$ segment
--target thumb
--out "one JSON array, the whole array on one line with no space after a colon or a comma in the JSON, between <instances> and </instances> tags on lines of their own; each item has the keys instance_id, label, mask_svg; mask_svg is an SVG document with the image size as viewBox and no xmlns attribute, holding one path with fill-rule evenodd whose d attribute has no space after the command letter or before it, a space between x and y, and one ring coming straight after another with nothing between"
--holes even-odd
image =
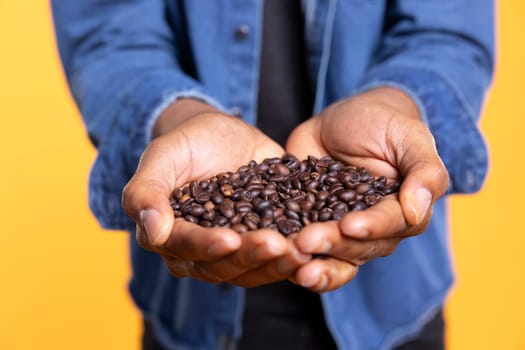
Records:
<instances>
[{"instance_id":1,"label":"thumb","mask_svg":"<svg viewBox=\"0 0 525 350\"><path fill-rule=\"evenodd\" d=\"M429 147L412 147L407 150L403 156L399 169L403 178L399 193L399 198L406 221L412 225L417 225L423 222L428 213L432 203L441 197L446 192L449 182L449 175L433 144Z\"/></svg>"},{"instance_id":2,"label":"thumb","mask_svg":"<svg viewBox=\"0 0 525 350\"><path fill-rule=\"evenodd\" d=\"M170 204L170 198L171 194L176 187L176 168L174 162L173 152L167 146L162 143L161 138L157 138L147 147L142 156L135 174L125 187L123 191L122 200L122 205L127 214L137 223L146 234L150 245L155 246L162 246L167 240L173 228L174 220L173 211Z\"/></svg>"}]
</instances>

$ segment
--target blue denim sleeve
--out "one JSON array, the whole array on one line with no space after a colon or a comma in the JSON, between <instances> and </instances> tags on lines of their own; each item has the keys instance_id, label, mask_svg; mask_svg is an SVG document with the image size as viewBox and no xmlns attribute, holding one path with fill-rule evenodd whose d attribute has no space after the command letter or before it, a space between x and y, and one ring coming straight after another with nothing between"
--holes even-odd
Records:
<instances>
[{"instance_id":1,"label":"blue denim sleeve","mask_svg":"<svg viewBox=\"0 0 525 350\"><path fill-rule=\"evenodd\" d=\"M120 206L121 190L134 170L141 153L149 140L149 135L154 119L162 109L179 97L195 97L221 108L203 89L199 83L184 73L178 60L180 39L167 21L165 2L160 0L77 0L52 0L52 6L59 51L69 85L85 123L90 140L99 151L90 176L90 207L103 227L119 229L130 226Z\"/></svg>"},{"instance_id":2,"label":"blue denim sleeve","mask_svg":"<svg viewBox=\"0 0 525 350\"><path fill-rule=\"evenodd\" d=\"M479 190L482 185L487 172L487 150L477 125L485 94L491 81L493 69L493 2L488 0L421 1L414 0L402 0L389 3L383 36L374 59L359 89L361 91L384 85L397 87L403 90L416 101L423 117L436 140L438 150L449 172L451 181L449 192L470 193Z\"/></svg>"}]
</instances>

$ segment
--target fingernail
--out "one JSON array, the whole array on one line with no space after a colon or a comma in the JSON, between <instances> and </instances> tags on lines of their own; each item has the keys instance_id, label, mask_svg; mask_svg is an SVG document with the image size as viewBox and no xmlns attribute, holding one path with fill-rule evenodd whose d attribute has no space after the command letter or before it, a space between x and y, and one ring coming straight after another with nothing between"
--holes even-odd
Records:
<instances>
[{"instance_id":1,"label":"fingernail","mask_svg":"<svg viewBox=\"0 0 525 350\"><path fill-rule=\"evenodd\" d=\"M142 227L145 229L146 233L151 244L155 246L162 244L166 239L169 234L167 224L162 222L162 218L159 212L154 209L147 209L140 212L140 218Z\"/></svg>"},{"instance_id":2,"label":"fingernail","mask_svg":"<svg viewBox=\"0 0 525 350\"><path fill-rule=\"evenodd\" d=\"M425 188L419 188L415 190L411 203L413 212L416 220L416 224L418 224L422 221L426 214L431 204L432 200L432 194Z\"/></svg>"},{"instance_id":3,"label":"fingernail","mask_svg":"<svg viewBox=\"0 0 525 350\"><path fill-rule=\"evenodd\" d=\"M366 230L360 230L352 232L347 236L354 238L359 239L364 239L368 237L369 236L369 232Z\"/></svg>"},{"instance_id":4,"label":"fingernail","mask_svg":"<svg viewBox=\"0 0 525 350\"><path fill-rule=\"evenodd\" d=\"M327 276L323 274L320 278L317 287L314 289L319 292L320 292L324 290L328 285L328 280Z\"/></svg>"},{"instance_id":5,"label":"fingernail","mask_svg":"<svg viewBox=\"0 0 525 350\"><path fill-rule=\"evenodd\" d=\"M311 275L306 278L300 283L302 287L308 288L312 287L317 284L318 284L319 279L318 276L314 275Z\"/></svg>"}]
</instances>

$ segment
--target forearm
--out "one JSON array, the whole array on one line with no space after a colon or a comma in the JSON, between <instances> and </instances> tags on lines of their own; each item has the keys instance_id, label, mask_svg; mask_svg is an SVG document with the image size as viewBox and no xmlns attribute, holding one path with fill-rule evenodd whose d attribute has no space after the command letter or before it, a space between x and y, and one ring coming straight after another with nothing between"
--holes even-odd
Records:
<instances>
[{"instance_id":1,"label":"forearm","mask_svg":"<svg viewBox=\"0 0 525 350\"><path fill-rule=\"evenodd\" d=\"M187 120L196 115L203 113L222 113L220 110L208 104L196 99L188 98L183 98L177 100L166 108L159 116L153 125L152 134L152 138L162 135L171 130L172 130Z\"/></svg>"}]
</instances>

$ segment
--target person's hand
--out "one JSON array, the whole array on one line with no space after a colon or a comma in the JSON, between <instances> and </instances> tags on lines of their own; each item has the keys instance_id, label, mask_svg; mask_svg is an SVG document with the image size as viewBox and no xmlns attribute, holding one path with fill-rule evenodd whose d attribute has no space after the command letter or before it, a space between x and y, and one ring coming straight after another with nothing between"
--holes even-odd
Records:
<instances>
[{"instance_id":1,"label":"person's hand","mask_svg":"<svg viewBox=\"0 0 525 350\"><path fill-rule=\"evenodd\" d=\"M433 137L419 116L416 106L409 97L399 90L385 87L372 90L336 103L296 128L288 139L286 150L300 158L310 155L319 156L328 155L338 160L365 168L376 176L384 175L391 180L403 181L399 193L388 196L374 206L363 211L350 212L339 222L316 223L306 226L294 241L302 253L324 255L325 259L315 259L298 269L291 281L317 292L329 291L340 287L355 277L359 266L373 258L390 255L402 239L422 233L427 227L431 217L433 203L444 194L448 186L448 174L437 152Z\"/></svg>"},{"instance_id":2,"label":"person's hand","mask_svg":"<svg viewBox=\"0 0 525 350\"><path fill-rule=\"evenodd\" d=\"M247 287L285 279L301 265L310 259L310 255L299 253L292 242L293 238L286 239L276 231L266 229L240 234L226 227L204 228L181 219L175 219L169 198L173 190L196 180L203 180L225 171L233 171L252 160L260 161L269 157L281 157L283 149L260 131L239 119L219 112L207 105L194 100L179 100L161 115L154 128L154 139L144 151L136 172L123 191L123 207L127 213L137 224L136 239L141 246L162 256L170 272L177 277L188 276L213 283L225 281Z\"/></svg>"}]
</instances>

